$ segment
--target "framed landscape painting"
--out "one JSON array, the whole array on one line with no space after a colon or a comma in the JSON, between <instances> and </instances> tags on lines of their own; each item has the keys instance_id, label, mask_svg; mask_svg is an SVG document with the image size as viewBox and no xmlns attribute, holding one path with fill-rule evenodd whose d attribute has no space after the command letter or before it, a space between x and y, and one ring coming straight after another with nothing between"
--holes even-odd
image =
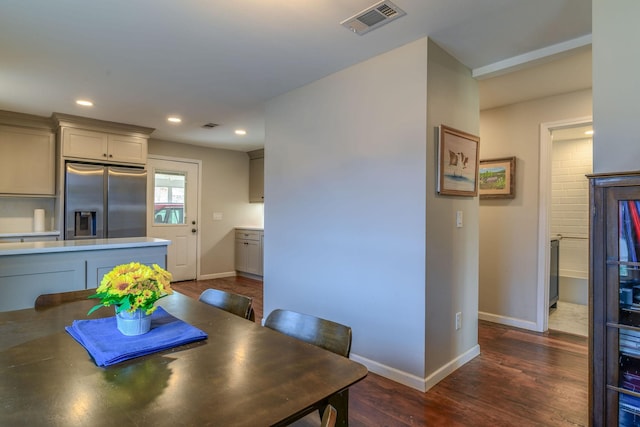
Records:
<instances>
[{"instance_id":1,"label":"framed landscape painting","mask_svg":"<svg viewBox=\"0 0 640 427\"><path fill-rule=\"evenodd\" d=\"M442 195L476 196L478 192L478 169L479 137L442 125L439 128L438 153L438 169L437 192Z\"/></svg>"},{"instance_id":2,"label":"framed landscape painting","mask_svg":"<svg viewBox=\"0 0 640 427\"><path fill-rule=\"evenodd\" d=\"M481 199L515 198L515 177L516 157L507 157L504 158L481 160L479 170L479 191Z\"/></svg>"}]
</instances>

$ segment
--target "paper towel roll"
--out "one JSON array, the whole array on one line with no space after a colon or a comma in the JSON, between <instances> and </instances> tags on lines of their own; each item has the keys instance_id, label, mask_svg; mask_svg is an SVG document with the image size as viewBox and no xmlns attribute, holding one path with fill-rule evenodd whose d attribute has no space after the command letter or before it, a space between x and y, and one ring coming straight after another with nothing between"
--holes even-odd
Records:
<instances>
[{"instance_id":1,"label":"paper towel roll","mask_svg":"<svg viewBox=\"0 0 640 427\"><path fill-rule=\"evenodd\" d=\"M45 231L45 210L43 209L35 209L34 212L34 232L41 232Z\"/></svg>"}]
</instances>

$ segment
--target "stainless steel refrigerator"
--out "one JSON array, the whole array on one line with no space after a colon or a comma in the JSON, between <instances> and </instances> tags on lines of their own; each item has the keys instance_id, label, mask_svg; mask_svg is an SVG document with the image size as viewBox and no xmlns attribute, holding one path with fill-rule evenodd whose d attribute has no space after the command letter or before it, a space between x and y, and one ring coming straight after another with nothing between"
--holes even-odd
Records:
<instances>
[{"instance_id":1,"label":"stainless steel refrigerator","mask_svg":"<svg viewBox=\"0 0 640 427\"><path fill-rule=\"evenodd\" d=\"M67 163L65 181L65 240L126 237L140 237L146 235L146 171L142 168L111 166L77 163Z\"/></svg>"}]
</instances>

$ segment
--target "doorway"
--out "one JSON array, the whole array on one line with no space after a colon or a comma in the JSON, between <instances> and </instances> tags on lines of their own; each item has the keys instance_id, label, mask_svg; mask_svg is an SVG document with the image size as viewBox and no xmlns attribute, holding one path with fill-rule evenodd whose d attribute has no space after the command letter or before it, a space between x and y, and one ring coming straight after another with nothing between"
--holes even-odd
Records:
<instances>
[{"instance_id":1,"label":"doorway","mask_svg":"<svg viewBox=\"0 0 640 427\"><path fill-rule=\"evenodd\" d=\"M592 172L592 125L590 117L572 120L541 124L540 165L539 263L538 293L539 297L538 310L539 331L550 329L584 336L588 335L588 278L589 212L588 182L586 175Z\"/></svg>"},{"instance_id":2,"label":"doorway","mask_svg":"<svg viewBox=\"0 0 640 427\"><path fill-rule=\"evenodd\" d=\"M200 161L180 159L179 160L156 156L148 156L148 201L147 236L171 240L167 250L167 269L172 275L174 281L192 280L197 278L198 256L199 201L199 181Z\"/></svg>"}]
</instances>

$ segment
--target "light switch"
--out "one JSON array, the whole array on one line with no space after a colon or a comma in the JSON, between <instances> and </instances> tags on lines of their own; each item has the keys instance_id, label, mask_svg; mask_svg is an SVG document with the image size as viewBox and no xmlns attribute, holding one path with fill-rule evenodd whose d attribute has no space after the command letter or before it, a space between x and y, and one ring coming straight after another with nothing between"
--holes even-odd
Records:
<instances>
[{"instance_id":1,"label":"light switch","mask_svg":"<svg viewBox=\"0 0 640 427\"><path fill-rule=\"evenodd\" d=\"M456 211L456 227L459 228L463 227L463 212L461 211Z\"/></svg>"},{"instance_id":2,"label":"light switch","mask_svg":"<svg viewBox=\"0 0 640 427\"><path fill-rule=\"evenodd\" d=\"M222 220L223 218L223 213L221 212L213 212L213 220Z\"/></svg>"}]
</instances>

